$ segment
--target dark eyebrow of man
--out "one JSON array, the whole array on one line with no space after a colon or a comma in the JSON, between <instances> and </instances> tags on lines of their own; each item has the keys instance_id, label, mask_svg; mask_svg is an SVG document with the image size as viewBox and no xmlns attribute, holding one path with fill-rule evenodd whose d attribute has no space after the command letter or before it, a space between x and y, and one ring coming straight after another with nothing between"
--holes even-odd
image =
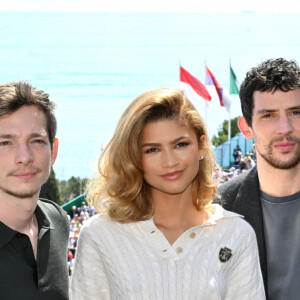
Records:
<instances>
[{"instance_id":1,"label":"dark eyebrow of man","mask_svg":"<svg viewBox=\"0 0 300 300\"><path fill-rule=\"evenodd\" d=\"M265 113L272 113L277 111L279 110L271 109L261 109L263 110L258 110L256 113L257 115Z\"/></svg>"},{"instance_id":2,"label":"dark eyebrow of man","mask_svg":"<svg viewBox=\"0 0 300 300\"><path fill-rule=\"evenodd\" d=\"M275 112L279 110L271 109L261 109L263 110L258 110L256 114L269 113ZM293 107L287 108L287 110L291 110L300 109L300 104L299 106L295 106Z\"/></svg>"},{"instance_id":3,"label":"dark eyebrow of man","mask_svg":"<svg viewBox=\"0 0 300 300\"><path fill-rule=\"evenodd\" d=\"M0 134L0 138L5 139L10 139L14 137L14 135L8 134L2 134L1 136Z\"/></svg>"},{"instance_id":4,"label":"dark eyebrow of man","mask_svg":"<svg viewBox=\"0 0 300 300\"><path fill-rule=\"evenodd\" d=\"M295 106L290 108L287 109L290 110L300 109L300 104L299 106Z\"/></svg>"},{"instance_id":5,"label":"dark eyebrow of man","mask_svg":"<svg viewBox=\"0 0 300 300\"><path fill-rule=\"evenodd\" d=\"M37 133L33 133L30 135L32 138L39 137L46 137L47 136L47 132L46 134Z\"/></svg>"},{"instance_id":6,"label":"dark eyebrow of man","mask_svg":"<svg viewBox=\"0 0 300 300\"><path fill-rule=\"evenodd\" d=\"M0 138L5 139L11 139L16 137L16 135L12 134L0 134ZM47 135L48 134L44 135L39 133L34 133L30 135L31 138L40 137L46 137Z\"/></svg>"},{"instance_id":7,"label":"dark eyebrow of man","mask_svg":"<svg viewBox=\"0 0 300 300\"><path fill-rule=\"evenodd\" d=\"M146 143L141 146L143 147L156 147L162 145L159 143ZM181 140L188 137L182 136L180 136L182 137L179 137L175 139L170 142L171 144L175 144Z\"/></svg>"}]
</instances>

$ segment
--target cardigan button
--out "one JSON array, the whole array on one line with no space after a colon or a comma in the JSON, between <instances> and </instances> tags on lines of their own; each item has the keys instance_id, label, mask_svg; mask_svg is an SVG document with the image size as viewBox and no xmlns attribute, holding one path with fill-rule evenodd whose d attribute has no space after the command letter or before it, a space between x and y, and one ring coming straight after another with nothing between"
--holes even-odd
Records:
<instances>
[{"instance_id":1,"label":"cardigan button","mask_svg":"<svg viewBox=\"0 0 300 300\"><path fill-rule=\"evenodd\" d=\"M195 232L191 232L190 234L190 238L193 239L197 236L196 235Z\"/></svg>"},{"instance_id":2,"label":"cardigan button","mask_svg":"<svg viewBox=\"0 0 300 300\"><path fill-rule=\"evenodd\" d=\"M184 250L180 247L179 246L176 250L178 254L182 253L183 251Z\"/></svg>"}]
</instances>

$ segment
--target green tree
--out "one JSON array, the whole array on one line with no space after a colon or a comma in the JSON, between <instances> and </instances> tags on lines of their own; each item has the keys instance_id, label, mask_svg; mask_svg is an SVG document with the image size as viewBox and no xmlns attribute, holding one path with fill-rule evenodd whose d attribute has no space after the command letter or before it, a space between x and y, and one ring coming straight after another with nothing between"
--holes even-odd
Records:
<instances>
[{"instance_id":1,"label":"green tree","mask_svg":"<svg viewBox=\"0 0 300 300\"><path fill-rule=\"evenodd\" d=\"M76 177L72 176L71 178L66 181L66 180L59 181L59 188L62 201L62 203L65 203L73 199L83 193L84 193L87 180L86 178L81 179L80 177Z\"/></svg>"},{"instance_id":2,"label":"green tree","mask_svg":"<svg viewBox=\"0 0 300 300\"><path fill-rule=\"evenodd\" d=\"M51 170L50 175L48 179L42 186L39 197L41 198L45 198L53 201L60 205L62 204L61 202L59 190L58 186L58 182L55 176L55 173L52 167Z\"/></svg>"},{"instance_id":3,"label":"green tree","mask_svg":"<svg viewBox=\"0 0 300 300\"><path fill-rule=\"evenodd\" d=\"M215 135L213 135L212 140L212 144L217 147L228 140L228 120L224 120L224 121L221 128L218 132L217 136ZM231 138L237 135L240 131L237 124L239 117L235 117L237 118L231 119Z\"/></svg>"}]
</instances>

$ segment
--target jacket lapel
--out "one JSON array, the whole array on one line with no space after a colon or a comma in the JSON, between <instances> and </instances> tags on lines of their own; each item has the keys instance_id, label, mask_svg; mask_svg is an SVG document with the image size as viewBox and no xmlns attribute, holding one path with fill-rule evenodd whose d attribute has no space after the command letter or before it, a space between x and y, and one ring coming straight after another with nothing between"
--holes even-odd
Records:
<instances>
[{"instance_id":1,"label":"jacket lapel","mask_svg":"<svg viewBox=\"0 0 300 300\"><path fill-rule=\"evenodd\" d=\"M260 262L263 277L266 291L267 293L267 264L266 249L264 235L264 231L262 209L260 198L260 194L258 176L256 167L254 167L248 174L245 179L242 183L238 192L236 199L232 210L244 216L246 221L250 223L254 230L256 234L259 252Z\"/></svg>"}]
</instances>

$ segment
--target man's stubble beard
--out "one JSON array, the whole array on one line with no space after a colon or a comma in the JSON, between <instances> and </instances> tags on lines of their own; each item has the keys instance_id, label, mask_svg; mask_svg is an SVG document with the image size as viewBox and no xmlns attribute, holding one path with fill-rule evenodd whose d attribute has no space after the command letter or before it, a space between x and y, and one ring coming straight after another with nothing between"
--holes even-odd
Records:
<instances>
[{"instance_id":1,"label":"man's stubble beard","mask_svg":"<svg viewBox=\"0 0 300 300\"><path fill-rule=\"evenodd\" d=\"M39 195L42 185L48 180L50 172L50 169L49 172L46 178L40 182L40 186L39 186L35 188L33 186L32 190L27 191L27 192L12 190L0 185L0 190L5 193L11 196L21 199L31 198L37 195ZM42 173L42 169L37 167L32 167L31 166L30 171L35 172L37 177L39 173ZM19 168L15 170L11 170L7 175L8 177L12 176L16 173L20 172Z\"/></svg>"},{"instance_id":2,"label":"man's stubble beard","mask_svg":"<svg viewBox=\"0 0 300 300\"><path fill-rule=\"evenodd\" d=\"M261 152L257 146L256 150L265 161L271 166L276 169L285 170L289 170L295 168L300 162L300 139L293 137L288 136L288 137L277 138L272 140L267 146L265 146L266 153L261 153ZM278 159L274 157L273 148L273 144L277 142L281 142L285 140L295 142L296 146L295 146L297 149L295 154L290 160L286 161L281 161ZM256 146L257 144L257 138L254 138L256 142ZM282 153L288 155L289 153L290 152L283 153L285 152Z\"/></svg>"},{"instance_id":3,"label":"man's stubble beard","mask_svg":"<svg viewBox=\"0 0 300 300\"><path fill-rule=\"evenodd\" d=\"M0 186L0 190L6 194L7 194L16 198L23 199L27 198L31 198L39 194L40 190L40 188L38 189L26 192L19 192L10 190Z\"/></svg>"}]
</instances>

